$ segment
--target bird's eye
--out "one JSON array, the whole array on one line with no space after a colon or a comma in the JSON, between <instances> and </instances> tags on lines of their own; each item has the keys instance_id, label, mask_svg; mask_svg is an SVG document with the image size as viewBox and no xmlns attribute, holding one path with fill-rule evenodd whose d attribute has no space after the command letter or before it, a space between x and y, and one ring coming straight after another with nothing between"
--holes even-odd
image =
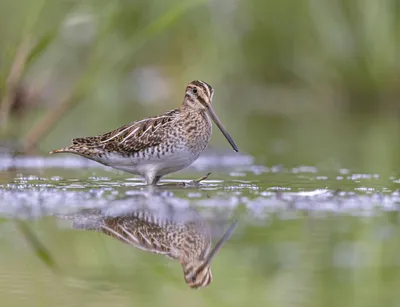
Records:
<instances>
[{"instance_id":1,"label":"bird's eye","mask_svg":"<svg viewBox=\"0 0 400 307\"><path fill-rule=\"evenodd\" d=\"M197 94L198 90L195 88L193 88L192 91L193 94Z\"/></svg>"}]
</instances>

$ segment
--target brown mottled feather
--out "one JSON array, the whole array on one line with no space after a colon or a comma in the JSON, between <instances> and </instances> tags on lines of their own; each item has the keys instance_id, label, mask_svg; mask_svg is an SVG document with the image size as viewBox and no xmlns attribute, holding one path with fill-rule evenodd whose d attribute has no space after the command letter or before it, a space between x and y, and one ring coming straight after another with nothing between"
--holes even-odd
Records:
<instances>
[{"instance_id":1,"label":"brown mottled feather","mask_svg":"<svg viewBox=\"0 0 400 307\"><path fill-rule=\"evenodd\" d=\"M128 153L138 152L149 147L153 147L161 144L165 135L165 128L173 122L179 115L179 109L175 109L156 116L152 117L125 125L119 128L105 134L97 136L80 138L76 138L72 140L72 147L77 146L93 147L105 150L106 151L112 151L116 150Z\"/></svg>"}]
</instances>

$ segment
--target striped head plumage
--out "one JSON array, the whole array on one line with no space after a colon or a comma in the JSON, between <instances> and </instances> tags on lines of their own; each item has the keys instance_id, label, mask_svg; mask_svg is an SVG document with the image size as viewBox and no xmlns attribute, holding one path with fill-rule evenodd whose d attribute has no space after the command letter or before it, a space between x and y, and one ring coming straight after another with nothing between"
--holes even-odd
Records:
<instances>
[{"instance_id":1,"label":"striped head plumage","mask_svg":"<svg viewBox=\"0 0 400 307\"><path fill-rule=\"evenodd\" d=\"M236 152L240 151L230 135L225 128L219 118L216 114L212 106L212 101L214 94L214 89L208 83L198 80L190 82L186 89L185 96L183 104L184 107L188 107L196 110L200 112L205 112L214 122Z\"/></svg>"},{"instance_id":2,"label":"striped head plumage","mask_svg":"<svg viewBox=\"0 0 400 307\"><path fill-rule=\"evenodd\" d=\"M211 105L214 93L214 90L211 85L203 81L195 80L188 84L186 88L185 95L184 104L189 106L197 110L206 110L207 106Z\"/></svg>"},{"instance_id":3,"label":"striped head plumage","mask_svg":"<svg viewBox=\"0 0 400 307\"><path fill-rule=\"evenodd\" d=\"M186 262L181 263L183 268L185 281L191 288L196 289L208 286L212 281L211 263L213 259L217 253L231 236L233 232L237 225L237 221L235 221L229 228L211 251L205 251L205 256L201 259L196 259Z\"/></svg>"}]
</instances>

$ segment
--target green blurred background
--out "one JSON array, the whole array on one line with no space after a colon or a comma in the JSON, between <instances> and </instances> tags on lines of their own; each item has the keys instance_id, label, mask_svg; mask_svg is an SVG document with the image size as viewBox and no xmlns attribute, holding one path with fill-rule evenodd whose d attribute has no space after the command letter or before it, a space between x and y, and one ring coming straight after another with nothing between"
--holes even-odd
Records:
<instances>
[{"instance_id":1,"label":"green blurred background","mask_svg":"<svg viewBox=\"0 0 400 307\"><path fill-rule=\"evenodd\" d=\"M212 84L216 92L214 102L216 110L243 151L254 155L260 163L293 165L332 161L367 171L379 170L389 172L399 162L398 139L400 105L398 101L399 85L399 2L394 0L361 0L357 1L335 0L260 0L180 1L176 0L140 1L67 0L63 1L33 0L29 1L0 1L0 82L2 95L17 96L17 103L6 122L2 116L2 138L24 139L48 110L69 100L71 108L40 138L36 150L43 153L68 143L72 137L102 133L126 123L176 107L181 103L187 83L194 79L202 79ZM16 52L21 49L27 54L17 82L7 82L16 61ZM212 145L229 147L220 134L215 132Z\"/></svg>"},{"instance_id":2,"label":"green blurred background","mask_svg":"<svg viewBox=\"0 0 400 307\"><path fill-rule=\"evenodd\" d=\"M27 153L45 155L51 150L68 144L71 138L103 133L129 122L177 107L183 100L185 85L195 79L205 80L215 88L214 104L216 111L242 151L255 157L256 163L269 166L280 164L288 168L300 165L318 166L318 170L346 168L359 173L377 173L379 182L396 193L400 157L398 133L400 129L399 76L400 1L394 0L93 0L0 0L0 141L28 148ZM226 248L214 266L215 281L206 291L194 292L185 285L177 262L166 267L166 258L133 251L133 248L97 234L58 230L53 219L39 221L33 225L55 257L74 279L59 281L22 242L9 220L2 225L0 301L9 302L10 306L173 306L187 304L191 306L243 306L249 304L270 306L399 306L399 219L396 212L379 212L368 217L328 215L315 219L297 212L291 220L273 216L259 226L247 226ZM246 190L238 202L237 215L244 211L246 199L254 200L261 195ZM216 129L210 145L230 149L222 135ZM342 187L333 175L330 182L311 182L311 188ZM276 176L270 174L258 186L260 193L264 187L276 185ZM280 184L296 190L296 178L285 177ZM305 187L307 178L297 186ZM236 198L233 191L227 197Z\"/></svg>"}]
</instances>

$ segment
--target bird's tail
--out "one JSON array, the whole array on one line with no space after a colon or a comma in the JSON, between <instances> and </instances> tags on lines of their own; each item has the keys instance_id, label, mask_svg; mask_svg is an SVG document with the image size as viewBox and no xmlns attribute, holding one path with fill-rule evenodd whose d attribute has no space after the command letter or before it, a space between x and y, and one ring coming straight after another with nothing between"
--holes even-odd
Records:
<instances>
[{"instance_id":1,"label":"bird's tail","mask_svg":"<svg viewBox=\"0 0 400 307\"><path fill-rule=\"evenodd\" d=\"M49 154L64 153L71 153L85 156L87 154L91 154L100 153L101 151L98 145L98 143L99 137L88 137L86 138L76 138L72 139L72 145L54 150L49 152Z\"/></svg>"},{"instance_id":2,"label":"bird's tail","mask_svg":"<svg viewBox=\"0 0 400 307\"><path fill-rule=\"evenodd\" d=\"M77 153L77 149L72 146L68 146L70 147L65 147L54 150L49 152L49 154L64 153Z\"/></svg>"}]
</instances>

